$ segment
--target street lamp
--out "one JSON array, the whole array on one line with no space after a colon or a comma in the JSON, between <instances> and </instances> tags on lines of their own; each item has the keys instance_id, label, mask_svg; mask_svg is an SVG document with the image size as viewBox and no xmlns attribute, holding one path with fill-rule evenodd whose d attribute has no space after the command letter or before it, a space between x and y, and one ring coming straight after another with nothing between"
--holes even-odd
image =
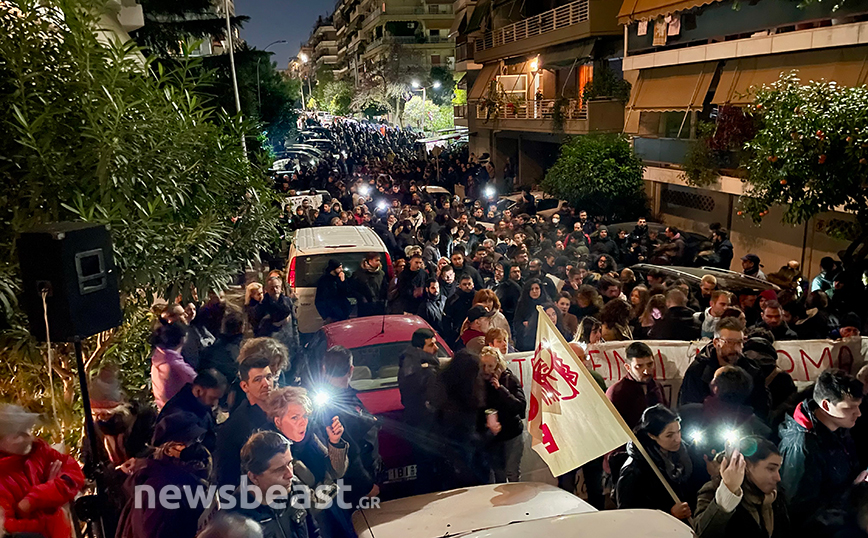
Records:
<instances>
[{"instance_id":1,"label":"street lamp","mask_svg":"<svg viewBox=\"0 0 868 538\"><path fill-rule=\"evenodd\" d=\"M241 109L237 78L234 55L234 49L232 32L229 9L229 0L224 0L224 4L225 18L227 33L226 37L230 60L230 66L237 114L241 116ZM246 139L242 133L241 144L246 159L247 154Z\"/></svg>"},{"instance_id":2,"label":"street lamp","mask_svg":"<svg viewBox=\"0 0 868 538\"><path fill-rule=\"evenodd\" d=\"M301 52L298 57L302 64L307 64L309 58L307 54ZM307 77L308 90L308 94L309 98L312 97L312 92L309 73L308 73ZM306 108L306 104L303 101L303 109ZM302 89L304 84L304 81L302 81Z\"/></svg>"},{"instance_id":3,"label":"street lamp","mask_svg":"<svg viewBox=\"0 0 868 538\"><path fill-rule=\"evenodd\" d=\"M260 81L260 72L259 68L260 66L261 56L257 58L257 88L258 104L261 115L261 104ZM288 42L285 40L277 40L264 47L263 52L267 51L269 47L278 44L284 44Z\"/></svg>"},{"instance_id":4,"label":"street lamp","mask_svg":"<svg viewBox=\"0 0 868 538\"><path fill-rule=\"evenodd\" d=\"M424 132L425 117L424 112L424 106L427 99L427 89L432 87L435 89L440 89L441 85L440 81L435 81L430 87L425 87L420 84L418 80L412 80L411 83L412 87L416 90L421 89L423 94L422 96L423 98L423 111L422 128Z\"/></svg>"}]
</instances>

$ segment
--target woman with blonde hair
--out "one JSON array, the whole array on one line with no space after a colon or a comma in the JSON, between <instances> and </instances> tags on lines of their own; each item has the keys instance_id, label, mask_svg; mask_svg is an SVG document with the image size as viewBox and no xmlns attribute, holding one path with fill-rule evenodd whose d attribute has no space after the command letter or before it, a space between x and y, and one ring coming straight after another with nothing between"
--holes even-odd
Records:
<instances>
[{"instance_id":1,"label":"woman with blonde hair","mask_svg":"<svg viewBox=\"0 0 868 538\"><path fill-rule=\"evenodd\" d=\"M347 452L349 445L342 439L344 428L337 416L332 417L325 429L328 438L324 440L316 433L317 427L309 423L313 412L313 405L306 389L298 387L282 387L271 392L265 404L265 411L275 430L282 434L292 442L293 474L312 492L316 490L318 495L325 494L335 498L337 494L337 480L343 477L349 465ZM327 536L342 536L341 529L346 527L348 520L335 503L331 508L321 511L313 509L312 514L322 532Z\"/></svg>"},{"instance_id":2,"label":"woman with blonde hair","mask_svg":"<svg viewBox=\"0 0 868 538\"><path fill-rule=\"evenodd\" d=\"M496 483L513 482L520 482L520 465L523 448L523 421L526 410L526 399L520 381L508 368L501 351L488 345L480 351L481 374L486 383L485 400L486 426L491 436L486 448Z\"/></svg>"},{"instance_id":3,"label":"woman with blonde hair","mask_svg":"<svg viewBox=\"0 0 868 538\"><path fill-rule=\"evenodd\" d=\"M245 287L244 310L249 328L251 332L257 328L261 320L257 313L257 307L261 302L263 298L264 289L262 284L258 282L251 282Z\"/></svg>"}]
</instances>

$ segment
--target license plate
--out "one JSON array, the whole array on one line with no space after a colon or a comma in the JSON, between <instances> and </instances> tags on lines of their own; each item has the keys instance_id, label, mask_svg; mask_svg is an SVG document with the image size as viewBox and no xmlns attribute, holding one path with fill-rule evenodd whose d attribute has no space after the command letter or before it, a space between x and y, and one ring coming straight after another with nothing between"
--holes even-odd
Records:
<instances>
[{"instance_id":1,"label":"license plate","mask_svg":"<svg viewBox=\"0 0 868 538\"><path fill-rule=\"evenodd\" d=\"M404 467L388 469L387 472L387 479L386 483L400 482L414 480L417 478L417 465L409 465Z\"/></svg>"}]
</instances>

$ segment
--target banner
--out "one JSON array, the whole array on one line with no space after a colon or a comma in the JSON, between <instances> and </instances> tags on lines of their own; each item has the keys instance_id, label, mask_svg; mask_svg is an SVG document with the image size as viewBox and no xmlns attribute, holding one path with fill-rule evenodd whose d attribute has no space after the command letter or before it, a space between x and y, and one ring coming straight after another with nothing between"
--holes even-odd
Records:
<instances>
[{"instance_id":1,"label":"banner","mask_svg":"<svg viewBox=\"0 0 868 538\"><path fill-rule=\"evenodd\" d=\"M868 336L860 339L787 341L775 342L778 357L777 365L785 372L789 373L797 384L804 385L814 381L821 372L829 368L839 368L855 375L868 358ZM688 342L644 340L652 349L656 361L656 378L663 386L667 397L674 406L683 375L700 349L711 341ZM588 346L588 358L594 369L611 385L627 375L625 367L626 349L632 341L622 341ZM521 381L527 393L530 386L532 369L531 360L533 352L510 354L506 356L510 369Z\"/></svg>"},{"instance_id":2,"label":"banner","mask_svg":"<svg viewBox=\"0 0 868 538\"><path fill-rule=\"evenodd\" d=\"M627 443L631 438L623 422L593 379L542 309L538 306L537 346L530 363L530 392L528 418L533 448L548 466L555 477L570 471Z\"/></svg>"}]
</instances>

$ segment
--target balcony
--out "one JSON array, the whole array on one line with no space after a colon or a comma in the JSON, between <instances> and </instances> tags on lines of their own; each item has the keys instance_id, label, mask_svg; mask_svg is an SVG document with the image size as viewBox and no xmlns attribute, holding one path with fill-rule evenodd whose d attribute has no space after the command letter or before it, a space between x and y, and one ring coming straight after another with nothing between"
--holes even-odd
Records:
<instances>
[{"instance_id":1,"label":"balcony","mask_svg":"<svg viewBox=\"0 0 868 538\"><path fill-rule=\"evenodd\" d=\"M456 45L456 62L471 61L473 60L472 44L465 43L460 44Z\"/></svg>"},{"instance_id":2,"label":"balcony","mask_svg":"<svg viewBox=\"0 0 868 538\"><path fill-rule=\"evenodd\" d=\"M442 9L439 5L433 4L426 7L416 6L388 6L380 7L371 12L364 21L362 27L366 29L378 22L384 17L388 20L393 20L397 18L408 16L413 16L411 20L441 19L451 19L454 13L451 5L444 5Z\"/></svg>"},{"instance_id":3,"label":"balcony","mask_svg":"<svg viewBox=\"0 0 868 538\"><path fill-rule=\"evenodd\" d=\"M555 131L554 119L557 100L536 100L516 103L500 103L487 107L483 101L475 102L476 127L506 130L551 133ZM578 99L570 99L563 108L563 132L567 134L586 134L590 132L621 132L623 128L624 106L620 101L601 100L584 103Z\"/></svg>"},{"instance_id":4,"label":"balcony","mask_svg":"<svg viewBox=\"0 0 868 538\"><path fill-rule=\"evenodd\" d=\"M419 45L442 44L454 43L454 39L445 37L433 36L427 36L419 38L415 36L384 36L371 42L367 48L365 53L370 53L381 46L393 44L406 45L404 46Z\"/></svg>"},{"instance_id":5,"label":"balcony","mask_svg":"<svg viewBox=\"0 0 868 538\"><path fill-rule=\"evenodd\" d=\"M687 139L667 138L654 138L636 137L634 140L634 152L644 160L648 162L679 165L683 164L687 153L690 147L691 141Z\"/></svg>"},{"instance_id":6,"label":"balcony","mask_svg":"<svg viewBox=\"0 0 868 538\"><path fill-rule=\"evenodd\" d=\"M465 105L453 105L453 114L456 119L466 119L467 117L468 105L464 104Z\"/></svg>"},{"instance_id":7,"label":"balcony","mask_svg":"<svg viewBox=\"0 0 868 538\"><path fill-rule=\"evenodd\" d=\"M600 35L621 36L623 32L618 25L616 17L619 7L616 2L605 0L578 0L574 2L486 33L476 40L474 58L478 64L517 55L533 53L545 47Z\"/></svg>"}]
</instances>

